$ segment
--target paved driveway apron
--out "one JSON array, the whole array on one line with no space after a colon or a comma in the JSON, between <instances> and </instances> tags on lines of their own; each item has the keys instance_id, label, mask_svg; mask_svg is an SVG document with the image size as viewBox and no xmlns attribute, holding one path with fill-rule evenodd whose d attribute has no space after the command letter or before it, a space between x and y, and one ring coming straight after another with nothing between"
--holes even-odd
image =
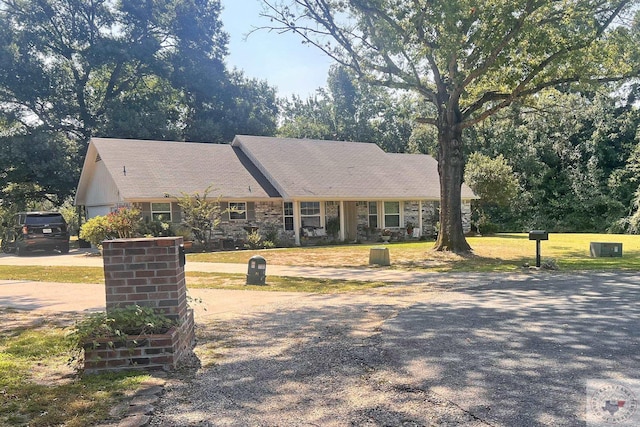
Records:
<instances>
[{"instance_id":1,"label":"paved driveway apron","mask_svg":"<svg viewBox=\"0 0 640 427\"><path fill-rule=\"evenodd\" d=\"M493 425L518 426L562 426L584 425L585 399L585 384L587 379L638 379L640 363L640 280L636 274L600 274L583 275L537 275L497 281L466 289L457 299L437 304L423 303L415 305L384 325L384 344L395 360L407 383L413 387L430 390L454 402L467 411Z\"/></svg>"},{"instance_id":2,"label":"paved driveway apron","mask_svg":"<svg viewBox=\"0 0 640 427\"><path fill-rule=\"evenodd\" d=\"M281 303L235 319L204 326L204 331L223 354L213 366L199 370L193 379L177 381L167 393L151 425L419 425L584 426L587 379L637 379L640 362L640 280L636 274L618 273L564 274L521 274L523 275L445 276L436 282L389 288L360 294L312 296Z\"/></svg>"}]
</instances>

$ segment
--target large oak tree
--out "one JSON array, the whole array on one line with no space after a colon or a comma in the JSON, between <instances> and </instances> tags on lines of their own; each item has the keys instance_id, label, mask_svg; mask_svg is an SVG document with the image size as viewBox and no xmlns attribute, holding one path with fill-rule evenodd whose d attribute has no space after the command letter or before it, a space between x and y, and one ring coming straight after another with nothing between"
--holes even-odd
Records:
<instances>
[{"instance_id":1,"label":"large oak tree","mask_svg":"<svg viewBox=\"0 0 640 427\"><path fill-rule=\"evenodd\" d=\"M438 158L441 194L440 229L435 249L462 252L471 250L463 234L460 197L464 169L463 130L473 126L516 101L520 101L551 87L574 85L595 85L632 78L638 75L638 42L632 19L639 0L479 0L300 0L278 1L264 0L263 15L272 19L269 29L296 32L306 43L316 46L339 63L354 70L360 78L373 84L418 92L426 103L433 104L435 115L419 118L420 122L435 126L438 134Z\"/></svg>"}]
</instances>

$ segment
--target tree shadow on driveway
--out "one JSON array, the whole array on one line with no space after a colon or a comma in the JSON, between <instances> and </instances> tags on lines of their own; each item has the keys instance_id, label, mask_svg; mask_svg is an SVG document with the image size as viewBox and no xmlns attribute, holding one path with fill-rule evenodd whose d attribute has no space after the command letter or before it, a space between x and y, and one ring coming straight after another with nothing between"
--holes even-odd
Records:
<instances>
[{"instance_id":1,"label":"tree shadow on driveway","mask_svg":"<svg viewBox=\"0 0 640 427\"><path fill-rule=\"evenodd\" d=\"M591 378L633 378L639 361L638 348L639 280L632 275L543 275L510 277L498 275L478 285L432 293L429 286L415 285L412 291L375 290L360 294L316 295L263 309L228 321L201 326L200 338L220 345L221 356L214 365L200 370L186 381L175 376L150 425L478 425L584 425L585 381Z\"/></svg>"},{"instance_id":2,"label":"tree shadow on driveway","mask_svg":"<svg viewBox=\"0 0 640 427\"><path fill-rule=\"evenodd\" d=\"M383 347L391 352L405 376L405 381L420 389L429 390L457 403L461 407L493 425L560 426L585 425L586 399L586 381L590 379L637 379L640 362L640 279L634 274L593 273L526 276L515 280L501 280L465 290L460 299L437 304L417 304L385 324Z\"/></svg>"}]
</instances>

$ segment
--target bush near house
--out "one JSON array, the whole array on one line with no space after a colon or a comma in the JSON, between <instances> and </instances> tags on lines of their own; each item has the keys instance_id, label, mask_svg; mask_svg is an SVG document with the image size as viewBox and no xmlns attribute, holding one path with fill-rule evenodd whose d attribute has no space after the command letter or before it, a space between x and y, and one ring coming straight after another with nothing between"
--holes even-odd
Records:
<instances>
[{"instance_id":1,"label":"bush near house","mask_svg":"<svg viewBox=\"0 0 640 427\"><path fill-rule=\"evenodd\" d=\"M129 208L123 207L104 216L97 216L90 219L80 228L80 238L90 242L93 245L100 246L104 240L119 238L130 238L135 236L139 231L143 223L141 212L135 208Z\"/></svg>"}]
</instances>

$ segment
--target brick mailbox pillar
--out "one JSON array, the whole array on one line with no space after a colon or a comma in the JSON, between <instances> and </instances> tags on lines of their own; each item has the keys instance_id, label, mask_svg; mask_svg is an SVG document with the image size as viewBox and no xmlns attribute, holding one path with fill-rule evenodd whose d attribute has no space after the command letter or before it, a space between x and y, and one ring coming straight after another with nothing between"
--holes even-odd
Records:
<instances>
[{"instance_id":1,"label":"brick mailbox pillar","mask_svg":"<svg viewBox=\"0 0 640 427\"><path fill-rule=\"evenodd\" d=\"M107 313L115 308L136 305L150 307L172 319L177 321L178 326L165 334L152 335L138 338L132 355L131 348L119 352L109 348L95 358L96 366L90 365L87 369L87 357L85 352L85 372L96 372L101 370L146 369L168 369L175 368L177 363L192 347L195 340L193 310L188 308L184 267L180 262L180 247L183 237L120 239L103 241L103 251ZM116 360L108 360L109 355L114 355Z\"/></svg>"}]
</instances>

